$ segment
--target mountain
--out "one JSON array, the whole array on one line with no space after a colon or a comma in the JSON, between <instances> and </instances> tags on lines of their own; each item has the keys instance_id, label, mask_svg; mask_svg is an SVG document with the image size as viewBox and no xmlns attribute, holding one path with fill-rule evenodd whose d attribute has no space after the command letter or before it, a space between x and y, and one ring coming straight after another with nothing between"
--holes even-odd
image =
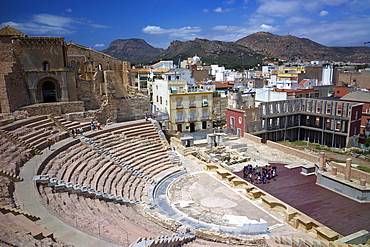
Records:
<instances>
[{"instance_id":1,"label":"mountain","mask_svg":"<svg viewBox=\"0 0 370 247\"><path fill-rule=\"evenodd\" d=\"M313 61L317 60L324 61L361 62L370 63L370 47L328 47L305 38L301 38L289 35L282 36L264 32L257 32L234 42L211 41L197 38L193 41L173 41L167 49L155 48L150 45L141 39L114 40L104 52L125 61L136 62L140 62L150 64L163 60L173 60L176 65L179 60L183 60L196 55L200 57L204 63L222 65L227 68L244 69L254 66L264 60L279 59L290 61L304 60Z\"/></svg>"},{"instance_id":2,"label":"mountain","mask_svg":"<svg viewBox=\"0 0 370 247\"><path fill-rule=\"evenodd\" d=\"M282 36L273 34L266 32L257 32L241 39L234 43L250 48L255 52L269 58L276 58L283 59L288 61L305 60L336 61L341 61L345 62L349 61L354 62L370 62L370 47L327 47L305 38L300 38L289 35Z\"/></svg>"},{"instance_id":3,"label":"mountain","mask_svg":"<svg viewBox=\"0 0 370 247\"><path fill-rule=\"evenodd\" d=\"M159 55L164 50L161 48L155 48L148 44L145 40L141 39L127 39L125 40L119 39L110 43L109 48L102 50L103 52L113 56L120 59L124 61L135 62L146 60Z\"/></svg>"},{"instance_id":4,"label":"mountain","mask_svg":"<svg viewBox=\"0 0 370 247\"><path fill-rule=\"evenodd\" d=\"M262 61L262 56L256 54L250 49L232 42L211 41L204 39L199 39L197 38L193 41L187 41L183 42L179 41L175 41L171 42L170 46L159 55L151 59L151 62L162 60L174 60L176 64L179 60L184 60L195 55L201 57L202 61L207 64L214 64L223 65L229 68L245 68L253 66L257 63Z\"/></svg>"}]
</instances>

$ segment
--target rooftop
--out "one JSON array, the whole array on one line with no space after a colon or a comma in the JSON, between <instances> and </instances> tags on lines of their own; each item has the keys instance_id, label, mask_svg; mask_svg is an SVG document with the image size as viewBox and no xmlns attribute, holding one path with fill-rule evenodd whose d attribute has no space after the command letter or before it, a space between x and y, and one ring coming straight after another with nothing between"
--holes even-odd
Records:
<instances>
[{"instance_id":1,"label":"rooftop","mask_svg":"<svg viewBox=\"0 0 370 247\"><path fill-rule=\"evenodd\" d=\"M349 93L339 99L342 101L350 101L366 103L370 103L370 92L362 91L356 91Z\"/></svg>"},{"instance_id":2,"label":"rooftop","mask_svg":"<svg viewBox=\"0 0 370 247\"><path fill-rule=\"evenodd\" d=\"M4 27L0 29L0 36L17 36L24 37L27 35L14 28L8 25Z\"/></svg>"}]
</instances>

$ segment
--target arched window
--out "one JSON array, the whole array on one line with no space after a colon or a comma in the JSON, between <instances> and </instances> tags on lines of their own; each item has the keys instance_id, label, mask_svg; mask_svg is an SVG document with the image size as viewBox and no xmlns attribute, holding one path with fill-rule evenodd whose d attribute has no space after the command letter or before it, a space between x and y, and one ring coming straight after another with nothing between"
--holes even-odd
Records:
<instances>
[{"instance_id":1,"label":"arched window","mask_svg":"<svg viewBox=\"0 0 370 247\"><path fill-rule=\"evenodd\" d=\"M82 69L80 67L80 62L76 62L78 63L76 65L78 70Z\"/></svg>"},{"instance_id":2,"label":"arched window","mask_svg":"<svg viewBox=\"0 0 370 247\"><path fill-rule=\"evenodd\" d=\"M45 61L44 63L43 61L43 70L48 71L50 70L50 67L49 62Z\"/></svg>"},{"instance_id":3,"label":"arched window","mask_svg":"<svg viewBox=\"0 0 370 247\"><path fill-rule=\"evenodd\" d=\"M98 70L101 71L103 68L101 64L99 62L98 66Z\"/></svg>"},{"instance_id":4,"label":"arched window","mask_svg":"<svg viewBox=\"0 0 370 247\"><path fill-rule=\"evenodd\" d=\"M71 67L74 68L75 68L75 61L73 59L71 62Z\"/></svg>"}]
</instances>

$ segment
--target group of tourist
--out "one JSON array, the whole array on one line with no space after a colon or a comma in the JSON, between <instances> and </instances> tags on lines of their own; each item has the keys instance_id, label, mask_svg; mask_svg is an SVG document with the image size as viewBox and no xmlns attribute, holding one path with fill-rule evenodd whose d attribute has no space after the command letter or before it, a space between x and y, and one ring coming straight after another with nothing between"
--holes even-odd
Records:
<instances>
[{"instance_id":1,"label":"group of tourist","mask_svg":"<svg viewBox=\"0 0 370 247\"><path fill-rule=\"evenodd\" d=\"M92 131L96 129L99 130L101 130L101 124L99 122L93 123L95 122L91 121L90 126Z\"/></svg>"},{"instance_id":2,"label":"group of tourist","mask_svg":"<svg viewBox=\"0 0 370 247\"><path fill-rule=\"evenodd\" d=\"M277 167L275 166L267 165L264 167L259 167L258 165L254 167L253 166L249 164L249 165L243 167L243 177L249 182L253 184L264 184L269 183L270 180L275 178L277 175Z\"/></svg>"},{"instance_id":3,"label":"group of tourist","mask_svg":"<svg viewBox=\"0 0 370 247\"><path fill-rule=\"evenodd\" d=\"M71 130L71 133L74 139L78 134L82 135L83 133L83 129L81 126L80 128L76 128Z\"/></svg>"}]
</instances>

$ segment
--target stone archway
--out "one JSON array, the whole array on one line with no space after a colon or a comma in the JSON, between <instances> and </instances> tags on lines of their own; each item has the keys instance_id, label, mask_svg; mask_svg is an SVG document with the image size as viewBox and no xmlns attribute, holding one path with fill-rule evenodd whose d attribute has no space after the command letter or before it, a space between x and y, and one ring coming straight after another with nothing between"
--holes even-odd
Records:
<instances>
[{"instance_id":1,"label":"stone archway","mask_svg":"<svg viewBox=\"0 0 370 247\"><path fill-rule=\"evenodd\" d=\"M61 101L61 89L60 84L58 80L52 77L47 77L40 79L36 85L37 85L36 90L36 102L34 103L50 103L57 102Z\"/></svg>"},{"instance_id":2,"label":"stone archway","mask_svg":"<svg viewBox=\"0 0 370 247\"><path fill-rule=\"evenodd\" d=\"M56 86L54 83L54 82L47 80L49 81L44 81L41 86L41 90L42 96L43 101L41 102L46 103L53 102L57 102L57 93Z\"/></svg>"}]
</instances>

